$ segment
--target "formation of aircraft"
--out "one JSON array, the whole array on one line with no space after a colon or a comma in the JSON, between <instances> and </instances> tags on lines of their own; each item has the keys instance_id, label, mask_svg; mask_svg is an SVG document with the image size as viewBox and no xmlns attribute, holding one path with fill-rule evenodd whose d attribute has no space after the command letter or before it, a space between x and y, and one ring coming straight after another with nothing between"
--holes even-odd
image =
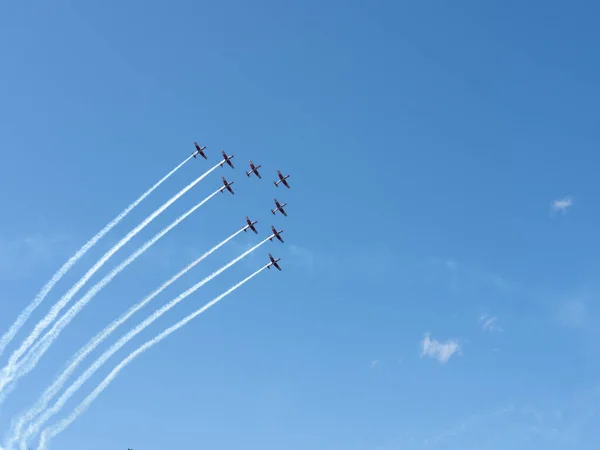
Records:
<instances>
[{"instance_id":1,"label":"formation of aircraft","mask_svg":"<svg viewBox=\"0 0 600 450\"><path fill-rule=\"evenodd\" d=\"M248 177L250 177L250 174L253 173L260 179L262 179L261 175L259 174L258 169L262 167L261 165L255 166L252 161L253 160L249 160L250 170L245 172Z\"/></svg>"},{"instance_id":2,"label":"formation of aircraft","mask_svg":"<svg viewBox=\"0 0 600 450\"><path fill-rule=\"evenodd\" d=\"M224 191L224 189L226 189L233 195L235 194L230 186L234 183L234 181L228 182L227 181L223 175L222 180L224 187L221 188L220 191L222 194Z\"/></svg>"},{"instance_id":3,"label":"formation of aircraft","mask_svg":"<svg viewBox=\"0 0 600 450\"><path fill-rule=\"evenodd\" d=\"M250 171L244 171L249 179L251 174L255 174L258 179L263 179L258 170L263 165L255 165L252 160L249 160ZM281 182L290 190L290 186L286 180L291 176L288 174L284 176L278 168L277 171L277 180L272 181L277 188ZM274 197L275 209L270 209L274 216L278 210L287 218L287 214L284 208L288 203L282 204ZM223 161L218 165L222 167L227 163L231 168L235 168L231 160L235 155L228 155L222 150ZM223 187L218 190L222 193L227 189L233 196L235 194L231 187L234 181L228 182L224 176L222 177ZM269 262L266 266L269 270L272 265L280 271L282 270L278 263L282 258L275 258L269 253ZM206 159L208 159L204 151L206 146L200 147L194 140L194 145L196 149L193 155L194 158L199 155ZM282 230L278 230L271 224L272 235L269 239L271 242L275 237L284 244L284 241L281 236ZM246 220L247 225L243 229L245 233L249 229L258 234L255 225L258 221L251 221L247 215Z\"/></svg>"},{"instance_id":4,"label":"formation of aircraft","mask_svg":"<svg viewBox=\"0 0 600 450\"><path fill-rule=\"evenodd\" d=\"M287 214L283 208L288 204L286 203L285 202L282 206L276 198L274 198L274 202L276 206L276 209L271 209L272 214L275 215L277 211L280 211L283 215L287 217Z\"/></svg>"}]
</instances>

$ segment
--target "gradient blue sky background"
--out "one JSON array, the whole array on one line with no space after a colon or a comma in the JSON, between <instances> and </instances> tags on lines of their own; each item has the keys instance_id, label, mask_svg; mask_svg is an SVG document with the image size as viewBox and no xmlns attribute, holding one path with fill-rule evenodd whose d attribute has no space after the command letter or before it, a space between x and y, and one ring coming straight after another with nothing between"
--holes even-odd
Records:
<instances>
[{"instance_id":1,"label":"gradient blue sky background","mask_svg":"<svg viewBox=\"0 0 600 450\"><path fill-rule=\"evenodd\" d=\"M208 145L209 161L192 160L133 212L69 273L3 356L2 364L58 297L114 243L173 194L217 161L221 147L235 154L236 169L221 168L178 201L103 267L94 282L149 238L218 186L223 174L235 181L236 196L217 196L122 273L80 313L30 375L24 378L0 410L0 433L7 431L14 416L33 403L75 350L112 320L204 251L242 226L245 214L257 219L261 236L243 234L172 287L103 346L102 350L146 315L265 236L271 223L284 228L285 245L269 243L157 321L102 368L62 410L65 415L130 351L267 262L267 251L282 257L282 273L267 271L131 364L80 419L52 442L55 449L110 449L158 450L184 448L287 450L518 450L593 449L600 439L597 425L600 394L598 217L599 112L598 5L594 2L523 1L483 2L234 1L206 2L151 0L95 4L70 1L4 3L0 8L0 148L3 156L0 166L0 331L4 331L63 262L133 200L193 151L193 141ZM276 189L271 182L277 168L290 173L291 190ZM289 203L287 218L270 214L273 196ZM245 178L249 158L262 165L263 180Z\"/></svg>"}]
</instances>

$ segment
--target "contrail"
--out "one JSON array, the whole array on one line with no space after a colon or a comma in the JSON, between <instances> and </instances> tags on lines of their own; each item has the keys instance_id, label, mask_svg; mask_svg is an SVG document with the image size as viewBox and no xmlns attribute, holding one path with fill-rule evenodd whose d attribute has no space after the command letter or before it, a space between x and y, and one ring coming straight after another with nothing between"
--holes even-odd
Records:
<instances>
[{"instance_id":1,"label":"contrail","mask_svg":"<svg viewBox=\"0 0 600 450\"><path fill-rule=\"evenodd\" d=\"M213 300L164 331L138 348L121 361L110 373L75 409L69 416L50 428L46 428L41 434L38 450L46 450L51 439L63 431L82 414L112 381L125 366L142 353L149 349L153 346L172 333L185 325L190 321L211 307L223 298L263 271L266 267L266 265L255 272L214 299Z\"/></svg>"},{"instance_id":2,"label":"contrail","mask_svg":"<svg viewBox=\"0 0 600 450\"><path fill-rule=\"evenodd\" d=\"M78 351L71 363L49 388L47 388L38 401L33 407L19 418L14 429L13 437L7 443L7 449L12 449L13 444L21 438L22 431L25 424L31 421L47 407L49 402L62 388L72 373L78 367L82 360L121 325L129 319L134 314L141 309L172 284L198 264L217 250L240 234L247 227L243 227L206 252L164 283L156 290L150 294L140 302L132 307L124 314L99 333Z\"/></svg>"},{"instance_id":3,"label":"contrail","mask_svg":"<svg viewBox=\"0 0 600 450\"><path fill-rule=\"evenodd\" d=\"M62 331L85 305L118 274L132 262L172 229L218 193L221 189L218 189L197 204L156 235L128 257L128 258L116 267L99 282L95 285L57 321L49 331L39 340L35 344L24 357L13 366L12 371L2 375L0 379L0 390L8 383L18 379L30 372L36 365L39 360ZM6 397L0 394L0 404Z\"/></svg>"},{"instance_id":4,"label":"contrail","mask_svg":"<svg viewBox=\"0 0 600 450\"><path fill-rule=\"evenodd\" d=\"M24 309L10 328L0 339L0 356L2 355L6 347L12 340L33 312L42 302L55 285L85 253L89 250L106 234L120 222L123 218L149 195L193 157L190 156L172 170L159 181L132 203L75 253L51 278L36 296L32 302Z\"/></svg>"},{"instance_id":5,"label":"contrail","mask_svg":"<svg viewBox=\"0 0 600 450\"><path fill-rule=\"evenodd\" d=\"M16 351L11 356L9 362L2 372L12 369L15 363L33 343L41 333L56 317L59 313L76 293L101 266L115 253L161 213L189 190L211 172L219 166L218 163L195 180L170 199L135 228L124 238L120 241L107 252L103 256L60 300L52 307L50 311L36 326L33 331ZM3 388L0 381L0 393Z\"/></svg>"},{"instance_id":6,"label":"contrail","mask_svg":"<svg viewBox=\"0 0 600 450\"><path fill-rule=\"evenodd\" d=\"M18 436L16 430L13 437L6 446L11 450L10 444L20 439L24 447L26 440L34 436L45 422L59 411L75 392L115 353L132 339L165 313L205 284L236 263L265 243L270 238L267 238L233 260L189 289L155 312L125 335L110 348L101 355L63 394L51 408L45 411L38 419L35 424L29 426L26 433L23 437ZM47 399L46 406L50 399Z\"/></svg>"}]
</instances>

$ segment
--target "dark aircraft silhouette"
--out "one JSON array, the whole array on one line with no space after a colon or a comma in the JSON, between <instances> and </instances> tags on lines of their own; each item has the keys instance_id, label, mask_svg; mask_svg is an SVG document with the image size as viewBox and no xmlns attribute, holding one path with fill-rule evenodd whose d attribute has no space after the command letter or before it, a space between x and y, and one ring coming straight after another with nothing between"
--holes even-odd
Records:
<instances>
[{"instance_id":1,"label":"dark aircraft silhouette","mask_svg":"<svg viewBox=\"0 0 600 450\"><path fill-rule=\"evenodd\" d=\"M248 224L245 228L244 226L244 232L246 232L248 228L249 228L257 234L259 234L258 233L255 227L253 226L258 222L256 221L251 222L247 215L246 217L246 220Z\"/></svg>"},{"instance_id":2,"label":"dark aircraft silhouette","mask_svg":"<svg viewBox=\"0 0 600 450\"><path fill-rule=\"evenodd\" d=\"M258 171L258 169L262 167L261 165L255 166L252 161L251 159L249 162L251 170L245 172L248 177L250 177L251 173L253 173L260 179L262 178Z\"/></svg>"},{"instance_id":3,"label":"dark aircraft silhouette","mask_svg":"<svg viewBox=\"0 0 600 450\"><path fill-rule=\"evenodd\" d=\"M287 214L283 208L288 204L286 203L285 203L282 205L280 204L276 198L274 198L275 206L276 204L276 209L271 209L272 214L275 215L276 212L279 211L285 216L287 216Z\"/></svg>"},{"instance_id":4,"label":"dark aircraft silhouette","mask_svg":"<svg viewBox=\"0 0 600 450\"><path fill-rule=\"evenodd\" d=\"M272 255L269 252L269 257L271 262L267 265L267 267L269 270L271 265L272 267L272 265L280 271L281 271L281 269L279 265L277 263L281 258L274 259Z\"/></svg>"},{"instance_id":5,"label":"dark aircraft silhouette","mask_svg":"<svg viewBox=\"0 0 600 450\"><path fill-rule=\"evenodd\" d=\"M220 166L223 167L223 164L227 163L231 168L234 168L233 163L232 165L231 159L235 156L232 154L231 156L227 156L227 155L223 149L222 152L222 153L224 160L221 164L220 162Z\"/></svg>"},{"instance_id":6,"label":"dark aircraft silhouette","mask_svg":"<svg viewBox=\"0 0 600 450\"><path fill-rule=\"evenodd\" d=\"M278 170L277 169L277 173L279 180L275 181L274 182L275 186L278 187L279 183L283 183L289 190L290 186L289 185L285 180L291 176L289 175L283 176L281 172Z\"/></svg>"},{"instance_id":7,"label":"dark aircraft silhouette","mask_svg":"<svg viewBox=\"0 0 600 450\"><path fill-rule=\"evenodd\" d=\"M224 186L220 190L221 193L223 193L225 189L226 189L234 195L234 193L231 187L230 187L234 182L235 181L230 182L226 182L228 181L224 178L226 177L222 177L222 179Z\"/></svg>"},{"instance_id":8,"label":"dark aircraft silhouette","mask_svg":"<svg viewBox=\"0 0 600 450\"><path fill-rule=\"evenodd\" d=\"M280 241L283 243L284 242L280 235L284 230L277 231L273 225L272 224L272 228L273 236L268 240L273 241L271 240L275 237Z\"/></svg>"},{"instance_id":9,"label":"dark aircraft silhouette","mask_svg":"<svg viewBox=\"0 0 600 450\"><path fill-rule=\"evenodd\" d=\"M207 156L203 153L204 149L206 149L206 146L200 147L195 141L194 143L196 150L196 151L193 156L195 159L198 154L206 159L207 159Z\"/></svg>"}]
</instances>

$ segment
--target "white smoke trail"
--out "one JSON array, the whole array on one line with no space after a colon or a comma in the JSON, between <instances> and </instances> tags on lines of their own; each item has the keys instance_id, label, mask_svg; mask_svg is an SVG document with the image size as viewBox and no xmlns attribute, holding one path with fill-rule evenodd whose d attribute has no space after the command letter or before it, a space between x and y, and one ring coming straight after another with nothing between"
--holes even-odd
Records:
<instances>
[{"instance_id":1,"label":"white smoke trail","mask_svg":"<svg viewBox=\"0 0 600 450\"><path fill-rule=\"evenodd\" d=\"M123 218L149 195L193 157L190 156L171 171L132 203L75 253L52 277L41 290L34 299L21 313L7 332L0 338L0 357L5 349L33 312L42 302L55 285L85 253L89 250L106 234L120 222Z\"/></svg>"},{"instance_id":2,"label":"white smoke trail","mask_svg":"<svg viewBox=\"0 0 600 450\"><path fill-rule=\"evenodd\" d=\"M138 356L150 348L175 331L176 331L193 319L204 312L226 296L263 271L266 267L266 265L255 272L220 295L213 300L164 331L138 348L121 361L109 374L75 409L69 416L50 428L47 428L42 432L40 442L37 450L46 450L51 440L64 430L81 415L112 381L122 369Z\"/></svg>"},{"instance_id":3,"label":"white smoke trail","mask_svg":"<svg viewBox=\"0 0 600 450\"><path fill-rule=\"evenodd\" d=\"M26 355L13 366L13 370L2 375L0 382L0 390L10 382L15 381L30 372L36 365L39 360L62 331L86 304L118 274L132 262L172 229L218 193L221 189L218 189L201 201L148 241L114 269L99 282L95 285L76 303L64 314L42 338L36 342ZM6 397L0 394L0 404Z\"/></svg>"},{"instance_id":4,"label":"white smoke trail","mask_svg":"<svg viewBox=\"0 0 600 450\"><path fill-rule=\"evenodd\" d=\"M42 331L49 326L49 325L75 294L102 265L115 253L161 213L210 173L220 165L217 164L199 177L183 189L150 215L124 238L120 241L107 252L103 256L61 299L52 307L50 312L37 324L33 331L16 351L12 354L7 367L12 367L18 358L20 358Z\"/></svg>"},{"instance_id":5,"label":"white smoke trail","mask_svg":"<svg viewBox=\"0 0 600 450\"><path fill-rule=\"evenodd\" d=\"M210 255L241 233L247 227L244 227L231 235L206 252L164 283L140 302L133 306L124 314L110 324L78 351L72 361L62 374L58 377L52 385L46 389L36 404L19 418L14 429L13 435L6 445L7 450L12 450L14 443L20 439L24 425L31 421L47 407L49 402L62 388L72 373L79 365L83 359L120 326L168 287ZM28 438L25 435L23 442Z\"/></svg>"},{"instance_id":6,"label":"white smoke trail","mask_svg":"<svg viewBox=\"0 0 600 450\"><path fill-rule=\"evenodd\" d=\"M59 411L74 393L115 353L137 335L150 325L156 320L205 284L238 262L246 256L251 253L266 242L270 238L267 238L260 243L256 245L192 287L155 312L145 320L130 331L99 357L62 395L52 407L44 412L38 419L35 424L29 426L26 433L21 439L21 446L26 448L26 441L37 434L44 423ZM11 450L10 444L7 444L8 450ZM15 441L19 438L13 438Z\"/></svg>"}]
</instances>

